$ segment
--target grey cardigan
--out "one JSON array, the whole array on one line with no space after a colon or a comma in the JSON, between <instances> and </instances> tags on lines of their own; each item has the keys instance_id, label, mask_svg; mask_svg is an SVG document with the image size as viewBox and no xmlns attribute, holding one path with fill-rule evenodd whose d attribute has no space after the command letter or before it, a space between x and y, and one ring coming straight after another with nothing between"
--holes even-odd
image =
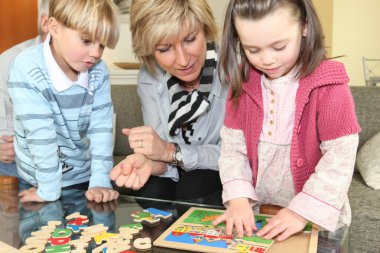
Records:
<instances>
[{"instance_id":1,"label":"grey cardigan","mask_svg":"<svg viewBox=\"0 0 380 253\"><path fill-rule=\"evenodd\" d=\"M196 169L209 169L219 171L218 161L220 154L220 146L221 144L220 131L224 121L225 109L225 105L228 89L227 85L222 85L219 79L217 71L215 71L209 98L211 105L208 111L199 117L194 125L194 134L190 139L191 145L186 144L180 134L173 137L169 135L168 123L168 119L170 112L170 102L168 90L165 78L165 72L157 66L156 75L150 74L144 66L139 71L137 90L142 104L142 111L144 124L153 128L162 139L166 141L178 143L181 149L184 165L184 170L188 171ZM162 177L171 177L174 181L178 181L178 169L174 166L168 164L168 170Z\"/></svg>"}]
</instances>

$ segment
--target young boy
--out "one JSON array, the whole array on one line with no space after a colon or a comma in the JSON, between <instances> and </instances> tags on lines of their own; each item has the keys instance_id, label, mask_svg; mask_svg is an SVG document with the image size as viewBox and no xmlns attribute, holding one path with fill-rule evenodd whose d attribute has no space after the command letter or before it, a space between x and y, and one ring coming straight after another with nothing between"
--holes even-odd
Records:
<instances>
[{"instance_id":1,"label":"young boy","mask_svg":"<svg viewBox=\"0 0 380 253\"><path fill-rule=\"evenodd\" d=\"M20 193L21 202L34 201L40 202L57 200L61 193L61 188L89 182L86 198L98 202L105 202L118 198L118 193L112 189L108 174L113 165L112 156L112 128L113 108L110 93L109 74L104 62L100 60L105 46L112 48L116 45L119 35L119 26L117 9L112 0L51 0L49 5L48 36L43 44L26 50L18 55L10 71L8 88L14 107L15 146L16 160L19 175L34 187Z\"/></svg>"}]
</instances>

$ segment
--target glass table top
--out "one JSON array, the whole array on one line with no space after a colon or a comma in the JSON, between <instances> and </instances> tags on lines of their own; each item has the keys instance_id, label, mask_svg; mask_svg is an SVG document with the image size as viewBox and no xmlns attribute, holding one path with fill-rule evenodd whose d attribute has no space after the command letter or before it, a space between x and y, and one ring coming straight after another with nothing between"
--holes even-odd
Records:
<instances>
[{"instance_id":1,"label":"glass table top","mask_svg":"<svg viewBox=\"0 0 380 253\"><path fill-rule=\"evenodd\" d=\"M136 237L150 237L152 242L160 235L176 220L191 207L197 207L219 209L225 209L221 206L186 202L159 200L121 195L118 200L106 203L97 203L87 201L85 197L85 191L77 189L63 190L60 199L54 202L38 203L31 203L23 204L18 201L18 189L0 189L0 241L4 242L16 248L20 248L24 244L26 239L30 237L32 232L38 230L50 221L61 221L65 224L65 217L76 212L89 217L89 225L98 224L103 224L109 227L109 232L118 232L119 227L126 224L134 223L131 214L136 211L141 211L144 209L152 207L172 213L173 215L169 220L162 220L156 225L143 225L143 229ZM334 233L319 232L318 247L318 252L348 252L348 229L344 228ZM149 252L189 252L152 246L154 247ZM93 244L87 249L90 253L92 248L97 247Z\"/></svg>"}]
</instances>

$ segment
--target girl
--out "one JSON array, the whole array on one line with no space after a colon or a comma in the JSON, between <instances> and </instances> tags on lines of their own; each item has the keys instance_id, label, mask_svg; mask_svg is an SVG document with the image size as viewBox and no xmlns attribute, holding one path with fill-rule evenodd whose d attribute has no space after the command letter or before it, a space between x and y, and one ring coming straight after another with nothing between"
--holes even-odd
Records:
<instances>
[{"instance_id":1,"label":"girl","mask_svg":"<svg viewBox=\"0 0 380 253\"><path fill-rule=\"evenodd\" d=\"M348 79L343 65L337 62L326 60L321 26L313 6L311 0L231 0L227 9L221 53L221 68L228 74L231 87L228 101L226 105L226 117L221 132L222 141L221 156L219 160L221 178L223 185L223 201L227 208L226 213L215 220L214 225L226 221L228 234L235 226L238 236L242 236L244 230L249 236L256 228L251 205L267 203L283 207L257 235L269 239L275 237L280 241L303 229L308 220L332 232L339 225L349 225L351 217L347 194L353 171L360 128L355 115L353 100L347 83Z\"/></svg>"}]
</instances>

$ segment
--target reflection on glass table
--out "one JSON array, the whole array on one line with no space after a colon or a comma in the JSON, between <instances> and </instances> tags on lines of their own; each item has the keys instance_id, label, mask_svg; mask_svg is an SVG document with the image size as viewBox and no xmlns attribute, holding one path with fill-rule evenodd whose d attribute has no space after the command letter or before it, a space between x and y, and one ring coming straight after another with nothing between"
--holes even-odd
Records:
<instances>
[{"instance_id":1,"label":"reflection on glass table","mask_svg":"<svg viewBox=\"0 0 380 253\"><path fill-rule=\"evenodd\" d=\"M136 237L150 237L152 242L161 234L176 220L191 207L201 207L217 209L223 209L222 206L200 204L184 202L160 200L126 196L122 196L116 201L98 204L93 202L88 202L85 197L85 190L77 189L71 189L67 190L63 190L61 198L55 202L19 204L16 190L8 191L0 190L0 221L2 224L0 234L0 240L16 248L20 248L24 244L26 239L31 236L32 232L38 230L50 221L60 221L65 224L65 217L73 213L78 212L89 217L89 221L88 225L103 224L109 227L109 232L118 232L119 227L126 224L134 223L131 214L136 211L141 211L144 209L152 207L169 212L173 214L172 218L167 220L163 220L156 225L143 225L143 229ZM319 232L318 252L348 252L347 237L347 227L334 233ZM186 252L164 248L153 247L149 252ZM95 243L91 243L88 249L88 253L95 247Z\"/></svg>"}]
</instances>

